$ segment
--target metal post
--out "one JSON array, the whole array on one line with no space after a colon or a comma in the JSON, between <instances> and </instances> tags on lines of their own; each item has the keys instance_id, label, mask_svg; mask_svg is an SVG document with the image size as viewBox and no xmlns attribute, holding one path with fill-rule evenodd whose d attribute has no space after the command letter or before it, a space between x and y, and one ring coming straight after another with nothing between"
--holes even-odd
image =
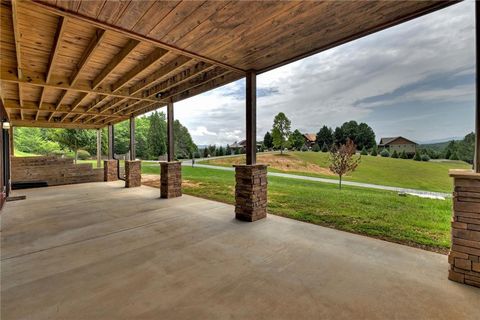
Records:
<instances>
[{"instance_id":1,"label":"metal post","mask_svg":"<svg viewBox=\"0 0 480 320\"><path fill-rule=\"evenodd\" d=\"M109 126L108 124L108 158L109 160L114 159L114 127L111 123Z\"/></svg>"},{"instance_id":2,"label":"metal post","mask_svg":"<svg viewBox=\"0 0 480 320\"><path fill-rule=\"evenodd\" d=\"M248 71L246 75L246 165L252 165L256 164L256 73L253 71Z\"/></svg>"},{"instance_id":3,"label":"metal post","mask_svg":"<svg viewBox=\"0 0 480 320\"><path fill-rule=\"evenodd\" d=\"M102 129L97 129L97 168L100 168L101 166L102 146L101 148L101 146L102 140L101 142L102 133Z\"/></svg>"},{"instance_id":4,"label":"metal post","mask_svg":"<svg viewBox=\"0 0 480 320\"><path fill-rule=\"evenodd\" d=\"M173 104L171 101L167 106L167 158L168 162L172 162L175 158L174 153L174 132L173 127L174 117Z\"/></svg>"},{"instance_id":5,"label":"metal post","mask_svg":"<svg viewBox=\"0 0 480 320\"><path fill-rule=\"evenodd\" d=\"M130 119L130 160L134 160L136 159L135 136L135 117L131 116Z\"/></svg>"},{"instance_id":6,"label":"metal post","mask_svg":"<svg viewBox=\"0 0 480 320\"><path fill-rule=\"evenodd\" d=\"M480 173L480 90L479 86L480 76L480 49L479 45L480 29L480 6L476 0L475 3L475 32L476 64L476 92L475 115L475 131L476 137L475 146L474 169L476 173Z\"/></svg>"}]
</instances>

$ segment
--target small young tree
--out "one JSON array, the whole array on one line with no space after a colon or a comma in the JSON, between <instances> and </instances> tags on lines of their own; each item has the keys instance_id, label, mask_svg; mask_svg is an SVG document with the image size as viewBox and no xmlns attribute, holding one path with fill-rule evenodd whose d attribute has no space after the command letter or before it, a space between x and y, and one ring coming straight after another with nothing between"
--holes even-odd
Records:
<instances>
[{"instance_id":1,"label":"small young tree","mask_svg":"<svg viewBox=\"0 0 480 320\"><path fill-rule=\"evenodd\" d=\"M273 144L275 148L279 148L282 155L284 149L288 147L288 143L291 132L291 122L286 116L283 112L281 112L275 116L272 131Z\"/></svg>"},{"instance_id":2,"label":"small young tree","mask_svg":"<svg viewBox=\"0 0 480 320\"><path fill-rule=\"evenodd\" d=\"M88 135L87 131L83 129L59 129L54 132L52 136L52 140L56 141L62 148L66 148L74 152L75 156L74 157L74 163L77 163L79 149L85 148L90 142L93 136Z\"/></svg>"},{"instance_id":3,"label":"small young tree","mask_svg":"<svg viewBox=\"0 0 480 320\"><path fill-rule=\"evenodd\" d=\"M375 144L372 148L372 150L370 154L371 156L375 156L375 158L378 154L378 150L376 145Z\"/></svg>"},{"instance_id":4,"label":"small young tree","mask_svg":"<svg viewBox=\"0 0 480 320\"><path fill-rule=\"evenodd\" d=\"M352 172L356 169L360 162L361 156L357 158L354 156L356 152L356 147L354 143L348 138L346 144L343 144L338 147L334 146L330 152L330 171L331 171L339 176L339 188L341 191L342 183L342 177L350 172Z\"/></svg>"},{"instance_id":5,"label":"small young tree","mask_svg":"<svg viewBox=\"0 0 480 320\"><path fill-rule=\"evenodd\" d=\"M414 157L413 160L416 161L421 161L421 157L419 152L416 152Z\"/></svg>"},{"instance_id":6,"label":"small young tree","mask_svg":"<svg viewBox=\"0 0 480 320\"><path fill-rule=\"evenodd\" d=\"M402 159L408 159L408 156L406 152L405 151L404 149L400 154L399 157Z\"/></svg>"},{"instance_id":7,"label":"small young tree","mask_svg":"<svg viewBox=\"0 0 480 320\"><path fill-rule=\"evenodd\" d=\"M301 151L304 152L308 151L309 150L307 146L305 144L301 147Z\"/></svg>"},{"instance_id":8,"label":"small young tree","mask_svg":"<svg viewBox=\"0 0 480 320\"><path fill-rule=\"evenodd\" d=\"M395 149L391 155L391 158L398 158L399 156L396 150Z\"/></svg>"},{"instance_id":9,"label":"small young tree","mask_svg":"<svg viewBox=\"0 0 480 320\"><path fill-rule=\"evenodd\" d=\"M263 143L265 146L265 148L269 149L273 148L273 139L270 133L270 132L267 131L264 137Z\"/></svg>"},{"instance_id":10,"label":"small young tree","mask_svg":"<svg viewBox=\"0 0 480 320\"><path fill-rule=\"evenodd\" d=\"M296 150L300 150L305 143L305 139L301 132L297 129L290 135L289 140L289 144L292 148Z\"/></svg>"},{"instance_id":11,"label":"small young tree","mask_svg":"<svg viewBox=\"0 0 480 320\"><path fill-rule=\"evenodd\" d=\"M424 154L421 156L421 160L426 162L429 161L430 161L430 157L426 154Z\"/></svg>"},{"instance_id":12,"label":"small young tree","mask_svg":"<svg viewBox=\"0 0 480 320\"><path fill-rule=\"evenodd\" d=\"M383 149L380 153L380 156L383 157L390 157L390 154L388 150L387 149Z\"/></svg>"},{"instance_id":13,"label":"small young tree","mask_svg":"<svg viewBox=\"0 0 480 320\"><path fill-rule=\"evenodd\" d=\"M368 152L366 148L364 147L363 147L360 153L362 155L368 155Z\"/></svg>"},{"instance_id":14,"label":"small young tree","mask_svg":"<svg viewBox=\"0 0 480 320\"><path fill-rule=\"evenodd\" d=\"M323 145L321 149L322 152L328 152L329 148L327 144L328 143L323 143Z\"/></svg>"},{"instance_id":15,"label":"small young tree","mask_svg":"<svg viewBox=\"0 0 480 320\"><path fill-rule=\"evenodd\" d=\"M320 150L320 149L319 145L315 143L312 149L314 152L319 152Z\"/></svg>"}]
</instances>

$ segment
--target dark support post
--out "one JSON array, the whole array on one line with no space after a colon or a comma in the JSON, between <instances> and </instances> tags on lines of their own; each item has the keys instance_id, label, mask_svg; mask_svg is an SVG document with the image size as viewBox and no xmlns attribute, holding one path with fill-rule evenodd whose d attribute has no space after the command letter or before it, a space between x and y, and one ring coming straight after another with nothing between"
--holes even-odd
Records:
<instances>
[{"instance_id":1,"label":"dark support post","mask_svg":"<svg viewBox=\"0 0 480 320\"><path fill-rule=\"evenodd\" d=\"M114 127L111 123L109 126L108 124L108 158L109 160L114 159Z\"/></svg>"},{"instance_id":2,"label":"dark support post","mask_svg":"<svg viewBox=\"0 0 480 320\"><path fill-rule=\"evenodd\" d=\"M476 138L475 149L474 170L476 173L480 173L480 90L479 86L480 76L480 47L479 43L480 39L480 6L476 0L475 3L475 37L476 59L476 98L475 109L475 128Z\"/></svg>"},{"instance_id":3,"label":"dark support post","mask_svg":"<svg viewBox=\"0 0 480 320\"><path fill-rule=\"evenodd\" d=\"M101 147L102 142L102 138L101 140L102 134L102 129L97 129L97 168L100 168L101 164L102 150L102 145Z\"/></svg>"},{"instance_id":4,"label":"dark support post","mask_svg":"<svg viewBox=\"0 0 480 320\"><path fill-rule=\"evenodd\" d=\"M173 127L174 117L173 104L171 101L167 106L167 162L171 162L175 160L174 153L174 132Z\"/></svg>"},{"instance_id":5,"label":"dark support post","mask_svg":"<svg viewBox=\"0 0 480 320\"><path fill-rule=\"evenodd\" d=\"M248 71L246 75L246 165L252 165L256 164L256 73L252 71Z\"/></svg>"},{"instance_id":6,"label":"dark support post","mask_svg":"<svg viewBox=\"0 0 480 320\"><path fill-rule=\"evenodd\" d=\"M104 161L104 181L114 181L118 180L118 164L116 160L114 158L114 126L110 124L109 126L108 124L108 159Z\"/></svg>"},{"instance_id":7,"label":"dark support post","mask_svg":"<svg viewBox=\"0 0 480 320\"><path fill-rule=\"evenodd\" d=\"M136 159L135 136L135 117L131 116L130 119L130 160L134 160Z\"/></svg>"}]
</instances>

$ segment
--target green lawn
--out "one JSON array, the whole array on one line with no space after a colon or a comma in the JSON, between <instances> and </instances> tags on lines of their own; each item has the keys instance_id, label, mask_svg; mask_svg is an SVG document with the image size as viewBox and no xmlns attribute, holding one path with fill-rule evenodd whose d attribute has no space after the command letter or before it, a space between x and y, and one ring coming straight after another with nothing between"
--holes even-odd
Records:
<instances>
[{"instance_id":1,"label":"green lawn","mask_svg":"<svg viewBox=\"0 0 480 320\"><path fill-rule=\"evenodd\" d=\"M269 194L268 213L283 216L298 220L326 226L396 242L442 252L446 252L450 244L450 235L451 203L450 199L444 201L427 199L410 196L402 197L393 192L345 186L341 191L334 185L275 177L269 177ZM234 172L222 171L213 169L182 167L182 175L184 180L183 191L188 194L231 204L234 204ZM159 174L159 165L142 164L142 173Z\"/></svg>"},{"instance_id":2,"label":"green lawn","mask_svg":"<svg viewBox=\"0 0 480 320\"><path fill-rule=\"evenodd\" d=\"M419 162L411 160L387 158L367 156L362 156L361 162L356 171L344 178L345 180L391 186L441 192L452 192L452 181L448 174L449 169L470 169L471 165L461 161L431 162ZM268 169L273 172L282 172L310 176L315 176L325 178L338 179L334 176L309 170L307 166L312 164L324 168L328 168L329 164L328 157L328 153L316 152L290 152L283 156L275 154L276 157L290 158L292 161L303 162L304 169L298 167L298 163L295 168L287 170L273 166ZM239 161L243 161L244 156L234 157L220 160L209 160L204 163L215 165L228 166ZM259 154L259 163L262 159L262 154Z\"/></svg>"}]
</instances>

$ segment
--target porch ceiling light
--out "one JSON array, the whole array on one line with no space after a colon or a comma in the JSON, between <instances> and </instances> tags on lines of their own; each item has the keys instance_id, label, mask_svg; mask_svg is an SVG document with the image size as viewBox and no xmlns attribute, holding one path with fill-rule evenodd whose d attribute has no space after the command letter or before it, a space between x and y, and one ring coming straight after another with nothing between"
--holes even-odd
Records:
<instances>
[{"instance_id":1,"label":"porch ceiling light","mask_svg":"<svg viewBox=\"0 0 480 320\"><path fill-rule=\"evenodd\" d=\"M7 121L3 121L2 124L2 128L6 130L10 129L10 123Z\"/></svg>"}]
</instances>

